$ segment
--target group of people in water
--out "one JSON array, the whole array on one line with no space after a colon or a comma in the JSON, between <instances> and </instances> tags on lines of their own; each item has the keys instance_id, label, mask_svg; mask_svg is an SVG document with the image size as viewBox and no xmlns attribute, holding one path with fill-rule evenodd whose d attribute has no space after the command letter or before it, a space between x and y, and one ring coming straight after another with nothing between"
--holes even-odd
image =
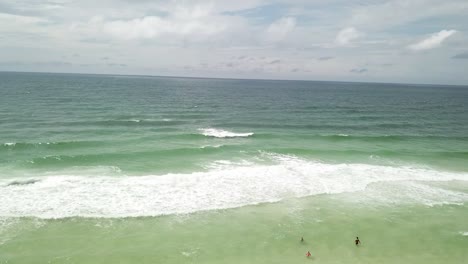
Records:
<instances>
[{"instance_id":1,"label":"group of people in water","mask_svg":"<svg viewBox=\"0 0 468 264\"><path fill-rule=\"evenodd\" d=\"M355 244L357 246L361 244L360 239L359 241L359 237L356 237ZM307 251L306 256L306 257L310 258L308 257L311 257L311 255L310 251ZM304 239L305 238L301 237L301 243L304 243Z\"/></svg>"}]
</instances>

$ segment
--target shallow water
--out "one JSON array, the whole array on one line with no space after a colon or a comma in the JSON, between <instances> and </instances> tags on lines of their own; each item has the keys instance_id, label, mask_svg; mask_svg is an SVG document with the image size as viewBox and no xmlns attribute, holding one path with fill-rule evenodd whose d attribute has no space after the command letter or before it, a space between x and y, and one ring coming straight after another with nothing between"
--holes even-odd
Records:
<instances>
[{"instance_id":1,"label":"shallow water","mask_svg":"<svg viewBox=\"0 0 468 264\"><path fill-rule=\"evenodd\" d=\"M0 251L4 263L35 263L39 258L42 262L59 263L285 263L306 263L310 261L325 263L463 263L468 257L466 250L468 243L466 220L468 216L467 205L447 205L430 207L412 204L396 205L390 204L369 204L346 202L353 197L335 197L325 195L299 199L292 199L277 203L243 207L236 209L203 212L187 215L173 215L161 217L117 218L106 219L84 218L71 218L52 220L41 220L32 218L12 219L7 229L2 232L3 242ZM358 248L354 244L354 238L358 235L362 243ZM310 259L305 258L306 251L313 253ZM304 244L299 241L302 235L305 240ZM360 197L360 192L349 196Z\"/></svg>"}]
</instances>

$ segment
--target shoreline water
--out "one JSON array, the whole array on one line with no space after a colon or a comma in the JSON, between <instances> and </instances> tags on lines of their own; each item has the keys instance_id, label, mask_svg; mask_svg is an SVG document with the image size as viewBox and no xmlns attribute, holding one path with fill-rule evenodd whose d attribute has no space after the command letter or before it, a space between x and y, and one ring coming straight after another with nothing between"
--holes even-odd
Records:
<instances>
[{"instance_id":1,"label":"shoreline water","mask_svg":"<svg viewBox=\"0 0 468 264\"><path fill-rule=\"evenodd\" d=\"M173 263L189 262L202 263L219 263L220 259L225 263L302 263L306 261L305 254L310 249L314 261L325 263L339 263L346 261L354 263L462 263L468 256L465 250L468 242L462 232L466 232L466 226L462 221L468 217L466 205L445 205L430 207L419 205L380 205L374 206L350 204L326 195L315 197L292 199L277 203L256 205L233 209L219 210L189 214L153 217L96 219L92 218L73 218L50 220L27 218L16 219L7 233L12 236L0 245L1 261L12 263L34 263L39 255L43 261L90 263L102 262L139 263L152 263L156 262ZM357 234L363 243L357 249L353 242ZM306 243L299 243L302 235ZM359 192L349 196L360 197ZM26 246L28 253L22 251Z\"/></svg>"}]
</instances>

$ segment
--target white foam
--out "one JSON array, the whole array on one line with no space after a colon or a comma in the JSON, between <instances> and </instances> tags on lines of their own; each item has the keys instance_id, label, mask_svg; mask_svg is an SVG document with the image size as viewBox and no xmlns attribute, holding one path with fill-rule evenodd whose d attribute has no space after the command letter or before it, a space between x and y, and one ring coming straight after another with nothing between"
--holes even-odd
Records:
<instances>
[{"instance_id":1,"label":"white foam","mask_svg":"<svg viewBox=\"0 0 468 264\"><path fill-rule=\"evenodd\" d=\"M219 148L225 145L219 144L217 145L205 145L200 147L201 149L210 148Z\"/></svg>"},{"instance_id":2,"label":"white foam","mask_svg":"<svg viewBox=\"0 0 468 264\"><path fill-rule=\"evenodd\" d=\"M251 162L246 160L239 160L235 161L225 160L217 160L213 162L212 162L204 167L207 169L220 171L223 170L229 170L233 168L234 167L245 167L254 165L255 164Z\"/></svg>"},{"instance_id":3,"label":"white foam","mask_svg":"<svg viewBox=\"0 0 468 264\"><path fill-rule=\"evenodd\" d=\"M17 144L12 142L8 142L3 144L5 145L3 146L14 146Z\"/></svg>"},{"instance_id":4,"label":"white foam","mask_svg":"<svg viewBox=\"0 0 468 264\"><path fill-rule=\"evenodd\" d=\"M463 236L468 236L468 232L458 232Z\"/></svg>"},{"instance_id":5,"label":"white foam","mask_svg":"<svg viewBox=\"0 0 468 264\"><path fill-rule=\"evenodd\" d=\"M91 217L122 217L153 216L186 213L207 210L232 208L268 202L274 202L293 197L301 197L320 194L334 194L364 190L369 184L380 183L434 181L468 180L468 173L445 172L424 168L383 166L363 164L328 164L298 159L293 157L277 155L272 157L277 163L273 165L261 165L257 164L239 165L234 162L220 161L218 165L206 172L199 172L188 174L179 174L153 175L134 177L120 177L98 176L93 177L77 176L48 176L40 177L40 181L26 185L7 185L12 179L0 181L0 216L10 217L33 216L43 218L59 218L76 216ZM431 185L421 185L424 187L412 186L402 190L406 196L417 197L421 196L420 189L430 193L430 202L447 202L445 198L449 197L448 202L464 202L468 200L467 193L450 191L450 193L431 189ZM400 189L392 188L390 193L396 196ZM421 202L427 202L422 195Z\"/></svg>"},{"instance_id":6,"label":"white foam","mask_svg":"<svg viewBox=\"0 0 468 264\"><path fill-rule=\"evenodd\" d=\"M211 137L221 138L225 138L244 137L248 137L253 135L255 134L251 132L245 133L236 133L220 129L210 128L205 128L203 129L199 129L203 135Z\"/></svg>"},{"instance_id":7,"label":"white foam","mask_svg":"<svg viewBox=\"0 0 468 264\"><path fill-rule=\"evenodd\" d=\"M435 183L433 182L426 182L406 180L386 182L384 181L370 184L366 189L365 192L359 193L359 195L349 194L343 194L346 202L363 204L365 203L394 204L417 203L432 207L433 206L448 204L460 205L467 201L468 201L468 194L461 192L448 189L429 183Z\"/></svg>"}]
</instances>

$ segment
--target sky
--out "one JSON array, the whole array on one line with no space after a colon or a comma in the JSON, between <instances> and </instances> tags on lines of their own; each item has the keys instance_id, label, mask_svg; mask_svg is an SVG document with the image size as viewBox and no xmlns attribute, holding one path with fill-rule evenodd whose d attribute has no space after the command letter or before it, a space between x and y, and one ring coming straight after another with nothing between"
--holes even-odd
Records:
<instances>
[{"instance_id":1,"label":"sky","mask_svg":"<svg viewBox=\"0 0 468 264\"><path fill-rule=\"evenodd\" d=\"M23 71L176 76L228 78L284 79L415 83L468 85L468 0L462 0L277 0L187 0L0 0L0 71Z\"/></svg>"}]
</instances>

